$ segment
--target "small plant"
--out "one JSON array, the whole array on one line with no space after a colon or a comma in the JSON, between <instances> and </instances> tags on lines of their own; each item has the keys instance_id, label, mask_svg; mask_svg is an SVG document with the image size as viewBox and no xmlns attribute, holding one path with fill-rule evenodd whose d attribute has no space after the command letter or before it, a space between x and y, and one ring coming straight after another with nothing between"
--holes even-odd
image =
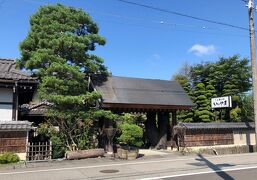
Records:
<instances>
[{"instance_id":1,"label":"small plant","mask_svg":"<svg viewBox=\"0 0 257 180\"><path fill-rule=\"evenodd\" d=\"M143 142L142 140L143 136L143 132L142 128L137 125L134 124L124 123L120 125L121 132L122 132L119 138L117 139L123 144L125 144L129 146L135 146L139 147L142 146Z\"/></svg>"},{"instance_id":2,"label":"small plant","mask_svg":"<svg viewBox=\"0 0 257 180\"><path fill-rule=\"evenodd\" d=\"M0 164L2 164L15 163L20 161L20 159L17 154L9 152L7 152L0 155Z\"/></svg>"}]
</instances>

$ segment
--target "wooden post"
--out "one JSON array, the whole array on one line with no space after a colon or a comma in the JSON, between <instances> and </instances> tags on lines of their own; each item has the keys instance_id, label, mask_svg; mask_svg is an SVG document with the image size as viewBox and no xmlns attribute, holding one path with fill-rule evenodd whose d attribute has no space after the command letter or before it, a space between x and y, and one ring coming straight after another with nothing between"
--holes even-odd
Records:
<instances>
[{"instance_id":1,"label":"wooden post","mask_svg":"<svg viewBox=\"0 0 257 180\"><path fill-rule=\"evenodd\" d=\"M26 146L26 161L29 161L30 159L30 142L28 142Z\"/></svg>"},{"instance_id":2,"label":"wooden post","mask_svg":"<svg viewBox=\"0 0 257 180\"><path fill-rule=\"evenodd\" d=\"M169 121L169 113L167 112L159 112L158 115L158 125L159 137L159 141L156 147L158 149L166 149L167 147L167 136Z\"/></svg>"},{"instance_id":3,"label":"wooden post","mask_svg":"<svg viewBox=\"0 0 257 180\"><path fill-rule=\"evenodd\" d=\"M25 149L26 153L26 161L28 156L28 150L29 152L28 148L29 142L28 143L29 132L27 130L26 135L26 151Z\"/></svg>"},{"instance_id":4,"label":"wooden post","mask_svg":"<svg viewBox=\"0 0 257 180\"><path fill-rule=\"evenodd\" d=\"M167 146L171 146L172 145L172 141L171 143L172 139L172 131L170 119L170 114L168 111L168 115L167 130Z\"/></svg>"},{"instance_id":5,"label":"wooden post","mask_svg":"<svg viewBox=\"0 0 257 180\"><path fill-rule=\"evenodd\" d=\"M146 136L149 142L151 147L155 147L157 145L159 137L158 130L156 124L156 112L147 112L147 119L145 123L145 126Z\"/></svg>"},{"instance_id":6,"label":"wooden post","mask_svg":"<svg viewBox=\"0 0 257 180\"><path fill-rule=\"evenodd\" d=\"M172 113L172 129L176 124L177 126L177 119L176 110L173 110Z\"/></svg>"},{"instance_id":7,"label":"wooden post","mask_svg":"<svg viewBox=\"0 0 257 180\"><path fill-rule=\"evenodd\" d=\"M177 121L176 110L173 110L172 113L172 120L170 125L171 133L171 138L172 138L171 142L172 140L171 144L172 148L176 146L177 144L176 140L177 141L176 137L174 140L174 128L173 130L174 126L178 125L177 124Z\"/></svg>"},{"instance_id":8,"label":"wooden post","mask_svg":"<svg viewBox=\"0 0 257 180\"><path fill-rule=\"evenodd\" d=\"M51 159L52 159L52 141L48 142L50 143L49 148L49 154L48 158Z\"/></svg>"},{"instance_id":9,"label":"wooden post","mask_svg":"<svg viewBox=\"0 0 257 180\"><path fill-rule=\"evenodd\" d=\"M104 129L102 129L105 135L104 136L105 140L104 142L105 146L104 144L105 150L106 152L112 154L114 152L113 148L113 144L112 139L111 140L108 133L110 132L104 131L105 127L106 128L113 128L113 121L111 120L104 119L104 123L103 127Z\"/></svg>"},{"instance_id":10,"label":"wooden post","mask_svg":"<svg viewBox=\"0 0 257 180\"><path fill-rule=\"evenodd\" d=\"M16 81L13 87L13 100L12 115L12 119L13 121L17 121L18 119L18 85Z\"/></svg>"}]
</instances>

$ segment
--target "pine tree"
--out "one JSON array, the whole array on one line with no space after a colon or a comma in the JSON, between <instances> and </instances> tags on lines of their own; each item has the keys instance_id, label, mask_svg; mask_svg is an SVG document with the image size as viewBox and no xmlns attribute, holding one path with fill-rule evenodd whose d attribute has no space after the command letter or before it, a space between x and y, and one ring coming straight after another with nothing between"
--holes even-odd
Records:
<instances>
[{"instance_id":1,"label":"pine tree","mask_svg":"<svg viewBox=\"0 0 257 180\"><path fill-rule=\"evenodd\" d=\"M218 96L218 97L225 96L232 96L233 105L232 109L228 108L216 110L215 113L219 113L218 116L220 121L238 121L242 120L241 117L241 109L242 103L241 94L250 90L251 84L250 78L251 76L250 71L249 60L244 58L242 59L237 55L236 55L226 58L221 57L217 62L209 62L196 65L192 67L188 78L191 85L194 90L199 83L207 85L211 85L214 87L213 92L213 97ZM199 115L199 105L196 109ZM198 97L194 95L191 97L195 98Z\"/></svg>"},{"instance_id":2,"label":"pine tree","mask_svg":"<svg viewBox=\"0 0 257 180\"><path fill-rule=\"evenodd\" d=\"M194 93L194 102L196 105L196 109L194 113L195 114L194 119L194 121L201 122L209 122L214 121L214 115L211 109L211 97L213 97L214 90L213 86L209 85L206 86L202 83L198 83L195 88Z\"/></svg>"},{"instance_id":3,"label":"pine tree","mask_svg":"<svg viewBox=\"0 0 257 180\"><path fill-rule=\"evenodd\" d=\"M21 68L25 68L32 71L31 72L40 79L39 93L42 98L54 104L47 113L47 117L52 125L58 125L61 130L57 134L60 142L65 142L65 144L70 150L77 149L83 149L91 147L93 115L95 103L100 96L97 92L89 92L88 85L88 79L90 75L101 74L107 74L106 68L103 64L103 60L90 52L95 51L96 45L105 45L105 39L98 34L98 28L96 24L87 13L80 9L57 4L58 5L48 5L40 7L36 13L31 16L30 21L30 30L25 40L21 42L20 46L21 54L21 58L18 63Z\"/></svg>"},{"instance_id":4,"label":"pine tree","mask_svg":"<svg viewBox=\"0 0 257 180\"><path fill-rule=\"evenodd\" d=\"M188 77L186 75L178 74L173 77L173 80L177 81L183 88L188 95L191 96L191 86L189 82ZM180 122L192 122L193 120L193 111L191 110L178 110L177 113L177 120Z\"/></svg>"}]
</instances>

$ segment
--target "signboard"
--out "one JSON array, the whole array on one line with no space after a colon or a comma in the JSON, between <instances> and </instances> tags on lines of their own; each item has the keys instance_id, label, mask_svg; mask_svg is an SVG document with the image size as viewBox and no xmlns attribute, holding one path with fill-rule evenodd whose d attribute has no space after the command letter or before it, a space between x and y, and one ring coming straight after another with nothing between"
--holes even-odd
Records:
<instances>
[{"instance_id":1,"label":"signboard","mask_svg":"<svg viewBox=\"0 0 257 180\"><path fill-rule=\"evenodd\" d=\"M231 96L224 96L226 97L222 97L212 98L211 101L211 106L213 109L217 108L221 108L232 107L232 103Z\"/></svg>"}]
</instances>

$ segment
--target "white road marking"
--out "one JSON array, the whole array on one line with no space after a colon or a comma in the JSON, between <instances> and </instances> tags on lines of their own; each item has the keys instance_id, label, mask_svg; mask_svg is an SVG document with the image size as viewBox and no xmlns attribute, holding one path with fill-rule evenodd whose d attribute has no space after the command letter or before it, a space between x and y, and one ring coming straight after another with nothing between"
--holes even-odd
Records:
<instances>
[{"instance_id":1,"label":"white road marking","mask_svg":"<svg viewBox=\"0 0 257 180\"><path fill-rule=\"evenodd\" d=\"M214 173L225 172L236 171L241 170L256 169L257 167L257 166L253 166L251 167L247 167L235 168L227 169L215 170L207 171L192 173L181 174L173 175L161 176L157 177L143 178L139 180L155 180L169 178L182 177L187 176L200 175Z\"/></svg>"},{"instance_id":2,"label":"white road marking","mask_svg":"<svg viewBox=\"0 0 257 180\"><path fill-rule=\"evenodd\" d=\"M193 158L180 158L176 159L160 160L156 160L139 162L123 163L108 164L89 166L83 166L71 167L63 168L45 169L37 170L31 171L33 170L28 171L12 172L0 173L0 177L2 175L8 175L21 174L32 173L45 172L49 172L67 170L85 169L98 168L114 166L119 166L134 165L147 164L165 162L184 161L190 160L194 160L198 157L197 156ZM228 155L210 156L204 156L207 157L209 159L213 159L225 157L231 157L244 156L256 154L257 153L252 153L250 154L238 154Z\"/></svg>"}]
</instances>

